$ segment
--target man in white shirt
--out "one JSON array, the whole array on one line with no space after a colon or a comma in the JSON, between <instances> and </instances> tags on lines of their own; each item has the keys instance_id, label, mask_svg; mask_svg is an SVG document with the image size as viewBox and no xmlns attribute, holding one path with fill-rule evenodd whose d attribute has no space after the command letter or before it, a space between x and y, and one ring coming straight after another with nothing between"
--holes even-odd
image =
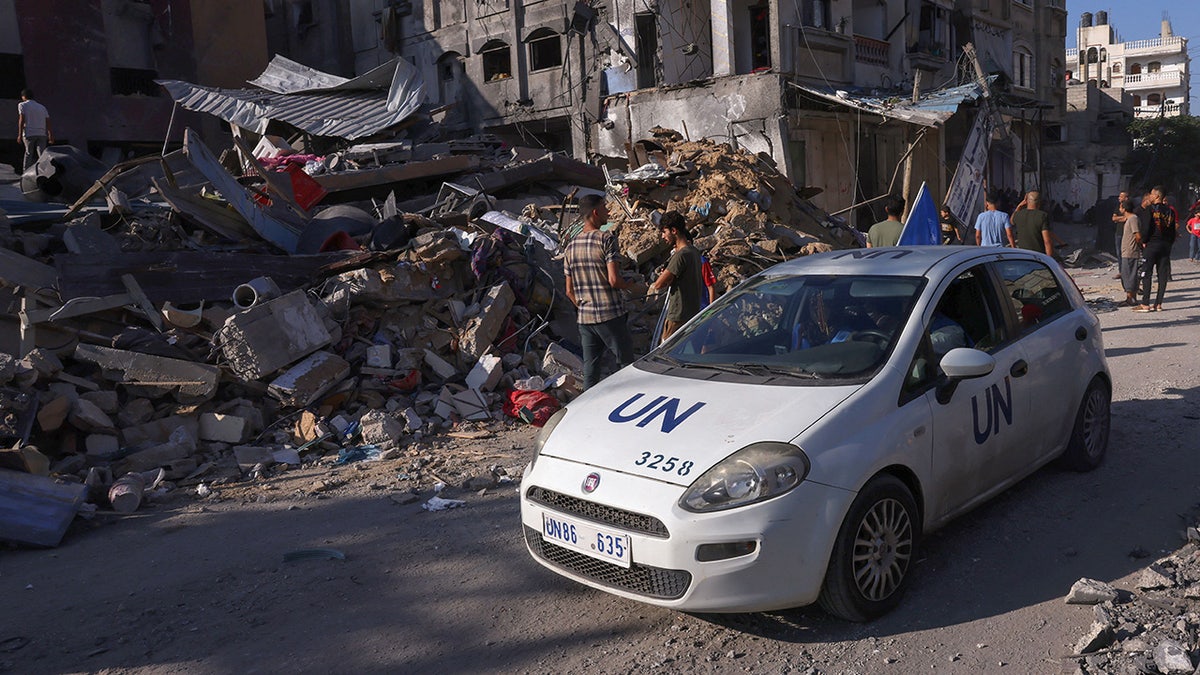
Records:
<instances>
[{"instance_id":1,"label":"man in white shirt","mask_svg":"<svg viewBox=\"0 0 1200 675\"><path fill-rule=\"evenodd\" d=\"M18 105L18 142L23 143L25 148L23 169L27 169L36 162L40 155L53 140L49 113L45 107L33 99L33 91L25 88L21 93L21 101Z\"/></svg>"}]
</instances>

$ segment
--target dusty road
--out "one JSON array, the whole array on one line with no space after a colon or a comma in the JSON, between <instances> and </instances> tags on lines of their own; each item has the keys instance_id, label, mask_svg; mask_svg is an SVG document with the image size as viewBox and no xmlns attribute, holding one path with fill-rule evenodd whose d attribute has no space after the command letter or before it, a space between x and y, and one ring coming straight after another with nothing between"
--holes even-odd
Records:
<instances>
[{"instance_id":1,"label":"dusty road","mask_svg":"<svg viewBox=\"0 0 1200 675\"><path fill-rule=\"evenodd\" d=\"M1090 475L1047 469L928 539L909 594L899 610L870 625L839 623L813 608L761 615L705 616L679 614L616 598L563 580L530 561L519 536L517 490L507 485L483 495L452 489L445 495L469 502L462 509L434 512L394 502L388 484L404 465L339 468L344 485L317 496L305 488L329 470L304 469L263 484L244 484L207 500L177 498L118 522L76 527L57 550L0 550L0 672L22 673L531 672L1059 673L1091 617L1091 608L1062 603L1072 582L1085 576L1121 585L1156 556L1179 546L1181 529L1195 519L1200 490L1194 471L1200 395L1196 353L1200 312L1200 266L1185 261L1178 248L1165 313L1136 314L1124 309L1100 314L1115 381L1113 435L1107 463ZM478 453L507 467L523 464L533 431L516 428L479 443ZM1110 268L1074 271L1087 297L1122 298ZM286 552L315 548L339 550L346 558L284 561Z\"/></svg>"}]
</instances>

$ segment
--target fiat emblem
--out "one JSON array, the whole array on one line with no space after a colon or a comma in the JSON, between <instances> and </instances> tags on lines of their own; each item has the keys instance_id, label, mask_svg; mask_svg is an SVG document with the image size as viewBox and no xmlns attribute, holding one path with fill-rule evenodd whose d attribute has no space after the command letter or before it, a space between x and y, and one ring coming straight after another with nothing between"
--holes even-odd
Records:
<instances>
[{"instance_id":1,"label":"fiat emblem","mask_svg":"<svg viewBox=\"0 0 1200 675\"><path fill-rule=\"evenodd\" d=\"M596 490L600 482L600 475L593 472L586 477L582 485L582 488L585 493L591 493Z\"/></svg>"}]
</instances>

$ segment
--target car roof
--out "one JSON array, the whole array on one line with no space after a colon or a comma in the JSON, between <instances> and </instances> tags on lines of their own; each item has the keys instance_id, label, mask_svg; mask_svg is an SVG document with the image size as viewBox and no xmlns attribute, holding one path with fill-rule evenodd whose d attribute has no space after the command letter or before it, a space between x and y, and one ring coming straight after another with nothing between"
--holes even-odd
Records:
<instances>
[{"instance_id":1,"label":"car roof","mask_svg":"<svg viewBox=\"0 0 1200 675\"><path fill-rule=\"evenodd\" d=\"M896 247L862 248L832 251L801 257L777 265L765 271L766 275L822 274L839 275L855 275L940 276L937 269L948 270L967 262L1021 258L1026 259L1038 257L1036 253L1020 249L996 247L962 246L901 246Z\"/></svg>"}]
</instances>

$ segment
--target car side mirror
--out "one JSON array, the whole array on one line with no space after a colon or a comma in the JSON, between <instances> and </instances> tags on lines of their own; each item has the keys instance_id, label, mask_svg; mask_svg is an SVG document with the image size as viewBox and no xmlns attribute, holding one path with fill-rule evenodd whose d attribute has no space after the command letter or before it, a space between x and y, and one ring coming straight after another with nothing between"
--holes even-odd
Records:
<instances>
[{"instance_id":1,"label":"car side mirror","mask_svg":"<svg viewBox=\"0 0 1200 675\"><path fill-rule=\"evenodd\" d=\"M990 354L976 349L959 347L952 349L943 356L940 365L944 375L936 390L936 400L943 405L949 403L958 385L962 380L980 377L990 374L995 369L996 361Z\"/></svg>"}]
</instances>

